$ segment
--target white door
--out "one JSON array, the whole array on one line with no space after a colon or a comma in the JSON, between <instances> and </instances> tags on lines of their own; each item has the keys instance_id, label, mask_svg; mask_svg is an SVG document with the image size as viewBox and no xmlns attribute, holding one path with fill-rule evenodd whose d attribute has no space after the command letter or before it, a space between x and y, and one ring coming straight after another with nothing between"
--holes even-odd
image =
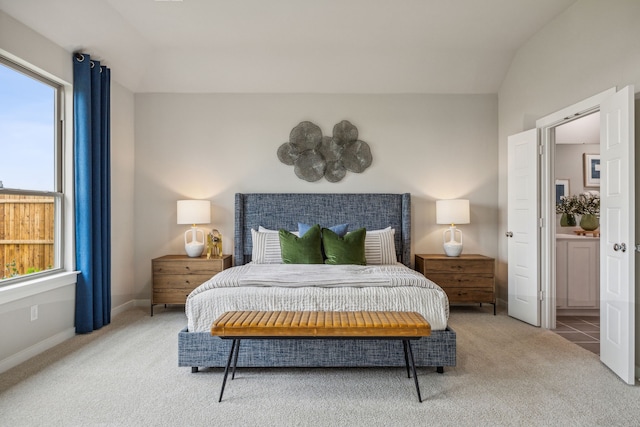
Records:
<instances>
[{"instance_id":1,"label":"white door","mask_svg":"<svg viewBox=\"0 0 640 427\"><path fill-rule=\"evenodd\" d=\"M635 294L634 290L635 276L635 251L634 143L634 131L631 119L634 115L633 86L627 86L601 103L601 183L601 223L605 228L601 230L600 321L600 357L602 362L629 384L634 384L635 344Z\"/></svg>"},{"instance_id":2,"label":"white door","mask_svg":"<svg viewBox=\"0 0 640 427\"><path fill-rule=\"evenodd\" d=\"M538 186L538 139L537 128L508 137L508 187L507 191L508 199L508 230L506 234L508 254L508 315L536 326L540 326L539 283L538 252L539 241L538 224Z\"/></svg>"}]
</instances>

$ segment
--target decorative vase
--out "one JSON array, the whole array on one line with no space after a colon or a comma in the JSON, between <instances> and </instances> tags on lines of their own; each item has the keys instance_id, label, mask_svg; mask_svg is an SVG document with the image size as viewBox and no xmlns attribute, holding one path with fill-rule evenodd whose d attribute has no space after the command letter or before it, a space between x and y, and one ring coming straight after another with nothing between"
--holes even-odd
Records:
<instances>
[{"instance_id":1,"label":"decorative vase","mask_svg":"<svg viewBox=\"0 0 640 427\"><path fill-rule=\"evenodd\" d=\"M561 217L560 224L562 227L566 227L575 226L577 225L576 219L574 214L563 213Z\"/></svg>"},{"instance_id":2,"label":"decorative vase","mask_svg":"<svg viewBox=\"0 0 640 427\"><path fill-rule=\"evenodd\" d=\"M587 231L591 231L596 230L599 226L599 222L598 217L594 214L583 214L580 221L580 226L583 230Z\"/></svg>"}]
</instances>

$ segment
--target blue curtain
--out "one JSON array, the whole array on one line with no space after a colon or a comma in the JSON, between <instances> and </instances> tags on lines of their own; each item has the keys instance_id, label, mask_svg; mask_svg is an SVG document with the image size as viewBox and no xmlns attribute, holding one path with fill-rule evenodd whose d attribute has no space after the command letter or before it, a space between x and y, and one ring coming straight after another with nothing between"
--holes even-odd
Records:
<instances>
[{"instance_id":1,"label":"blue curtain","mask_svg":"<svg viewBox=\"0 0 640 427\"><path fill-rule=\"evenodd\" d=\"M75 239L76 269L80 271L77 281L75 319L76 333L87 333L110 323L111 299L111 263L110 172L110 70L96 61L91 60L89 55L76 53L73 57L74 71L73 93L74 101L74 177L75 199Z\"/></svg>"}]
</instances>

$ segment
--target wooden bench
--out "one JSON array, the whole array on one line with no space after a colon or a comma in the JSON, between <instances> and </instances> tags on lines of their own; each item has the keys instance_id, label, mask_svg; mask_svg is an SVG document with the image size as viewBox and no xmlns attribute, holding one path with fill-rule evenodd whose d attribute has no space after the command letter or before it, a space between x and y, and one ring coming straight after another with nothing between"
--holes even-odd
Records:
<instances>
[{"instance_id":1,"label":"wooden bench","mask_svg":"<svg viewBox=\"0 0 640 427\"><path fill-rule=\"evenodd\" d=\"M310 339L318 338L329 339L358 339L362 338L383 339L398 339L403 341L405 363L408 377L411 378L411 368L419 401L422 402L410 340L418 339L431 334L431 326L420 314L412 312L370 311L346 312L302 311L230 311L223 314L212 324L211 335L233 340L225 369L219 400L221 402L230 367L234 379L241 339L281 339L285 338Z\"/></svg>"}]
</instances>

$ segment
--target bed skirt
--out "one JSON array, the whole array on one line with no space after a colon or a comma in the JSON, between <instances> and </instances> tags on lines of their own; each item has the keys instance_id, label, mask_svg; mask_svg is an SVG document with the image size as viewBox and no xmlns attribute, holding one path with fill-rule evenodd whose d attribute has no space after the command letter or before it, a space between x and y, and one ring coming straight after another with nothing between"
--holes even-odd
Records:
<instances>
[{"instance_id":1,"label":"bed skirt","mask_svg":"<svg viewBox=\"0 0 640 427\"><path fill-rule=\"evenodd\" d=\"M326 339L242 339L238 363L239 367L372 367L405 366L404 352L401 340L350 339L346 340ZM189 333L186 328L179 332L178 366L183 367L225 367L228 357L232 340L211 336L209 332ZM416 365L424 367L456 366L456 333L448 326L446 330L432 331L431 335L411 342Z\"/></svg>"}]
</instances>

